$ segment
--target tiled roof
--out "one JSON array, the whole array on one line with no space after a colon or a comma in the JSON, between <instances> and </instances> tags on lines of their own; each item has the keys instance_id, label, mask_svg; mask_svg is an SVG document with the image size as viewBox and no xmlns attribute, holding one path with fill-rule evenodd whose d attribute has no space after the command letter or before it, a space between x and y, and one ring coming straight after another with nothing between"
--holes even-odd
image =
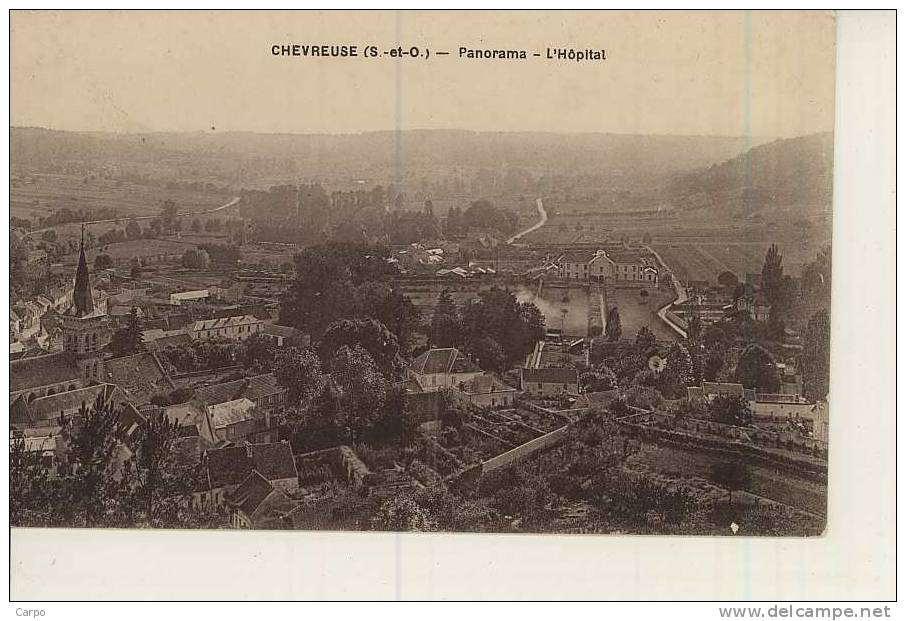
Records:
<instances>
[{"instance_id":1,"label":"tiled roof","mask_svg":"<svg viewBox=\"0 0 906 621\"><path fill-rule=\"evenodd\" d=\"M253 516L268 496L275 492L275 488L268 480L254 469L232 493L225 498L226 502L249 516Z\"/></svg>"},{"instance_id":2,"label":"tiled roof","mask_svg":"<svg viewBox=\"0 0 906 621\"><path fill-rule=\"evenodd\" d=\"M247 445L250 449L255 468L262 474L270 480L297 477L297 472L290 445L285 442L263 444L253 444Z\"/></svg>"},{"instance_id":3,"label":"tiled roof","mask_svg":"<svg viewBox=\"0 0 906 621\"><path fill-rule=\"evenodd\" d=\"M252 419L250 412L255 406L250 400L244 398L239 399L218 404L212 406L210 411L212 426L216 429L221 429L233 424Z\"/></svg>"},{"instance_id":4,"label":"tiled roof","mask_svg":"<svg viewBox=\"0 0 906 621\"><path fill-rule=\"evenodd\" d=\"M230 447L211 449L205 453L210 484L213 489L229 485L238 485L246 477L253 467L245 445L236 447Z\"/></svg>"},{"instance_id":5,"label":"tiled roof","mask_svg":"<svg viewBox=\"0 0 906 621\"><path fill-rule=\"evenodd\" d=\"M128 356L109 359L104 362L104 373L108 382L113 383L120 387L129 400L139 405L149 403L152 396L158 393L171 391L176 387L166 374L158 359L153 353L144 352Z\"/></svg>"},{"instance_id":6,"label":"tiled roof","mask_svg":"<svg viewBox=\"0 0 906 621\"><path fill-rule=\"evenodd\" d=\"M195 393L195 400L209 406L244 398L254 401L263 397L274 395L286 390L278 384L273 374L264 374L214 385L197 389Z\"/></svg>"},{"instance_id":7,"label":"tiled roof","mask_svg":"<svg viewBox=\"0 0 906 621\"><path fill-rule=\"evenodd\" d=\"M27 404L32 422L48 421L56 419L64 411L68 412L80 408L83 404L87 406L93 406L99 395L103 395L106 401L115 405L122 403L122 395L114 384L101 384L97 385L38 398Z\"/></svg>"},{"instance_id":8,"label":"tiled roof","mask_svg":"<svg viewBox=\"0 0 906 621\"><path fill-rule=\"evenodd\" d=\"M208 473L212 488L239 484L252 470L256 470L269 480L297 477L295 464L289 444L285 442L264 444L247 444L243 446L212 449L206 452Z\"/></svg>"},{"instance_id":9,"label":"tiled roof","mask_svg":"<svg viewBox=\"0 0 906 621\"><path fill-rule=\"evenodd\" d=\"M562 368L522 368L522 382L539 383L570 384L578 384L578 372L576 369Z\"/></svg>"},{"instance_id":10,"label":"tiled roof","mask_svg":"<svg viewBox=\"0 0 906 621\"><path fill-rule=\"evenodd\" d=\"M480 372L479 368L455 348L443 348L439 349L431 349L423 353L412 362L411 369L416 373L422 375L442 373L459 373Z\"/></svg>"},{"instance_id":11,"label":"tiled roof","mask_svg":"<svg viewBox=\"0 0 906 621\"><path fill-rule=\"evenodd\" d=\"M245 315L241 316L225 317L222 318L196 321L193 326L193 331L198 331L228 328L242 325L259 323L262 321L253 315Z\"/></svg>"},{"instance_id":12,"label":"tiled roof","mask_svg":"<svg viewBox=\"0 0 906 621\"><path fill-rule=\"evenodd\" d=\"M185 424L177 427L177 436L180 438L186 438L199 437L199 430L197 424Z\"/></svg>"},{"instance_id":13,"label":"tiled roof","mask_svg":"<svg viewBox=\"0 0 906 621\"><path fill-rule=\"evenodd\" d=\"M10 392L16 392L44 386L72 381L78 382L81 376L78 368L68 354L62 353L55 353L46 355L23 358L10 362Z\"/></svg>"},{"instance_id":14,"label":"tiled roof","mask_svg":"<svg viewBox=\"0 0 906 621\"><path fill-rule=\"evenodd\" d=\"M562 264L565 263L588 263L593 259L595 255L593 252L586 250L573 250L565 252L559 259L558 262Z\"/></svg>"},{"instance_id":15,"label":"tiled roof","mask_svg":"<svg viewBox=\"0 0 906 621\"><path fill-rule=\"evenodd\" d=\"M638 250L615 250L606 252L608 256L615 264L634 264L645 263L644 259L643 252Z\"/></svg>"},{"instance_id":16,"label":"tiled roof","mask_svg":"<svg viewBox=\"0 0 906 621\"><path fill-rule=\"evenodd\" d=\"M463 383L461 390L468 394L486 394L504 392L515 392L515 389L503 383L492 376L488 375L479 375Z\"/></svg>"},{"instance_id":17,"label":"tiled roof","mask_svg":"<svg viewBox=\"0 0 906 621\"><path fill-rule=\"evenodd\" d=\"M169 420L181 426L191 425L195 426L204 420L204 414L200 406L190 401L186 403L170 405L165 408L165 414Z\"/></svg>"},{"instance_id":18,"label":"tiled roof","mask_svg":"<svg viewBox=\"0 0 906 621\"><path fill-rule=\"evenodd\" d=\"M132 403L126 403L119 409L118 430L117 434L119 438L123 440L127 439L135 433L139 427L143 426L148 422L145 417Z\"/></svg>"},{"instance_id":19,"label":"tiled roof","mask_svg":"<svg viewBox=\"0 0 906 621\"><path fill-rule=\"evenodd\" d=\"M297 335L297 331L295 328L269 323L264 323L262 327L262 332L267 335L280 336L287 338L292 338Z\"/></svg>"}]
</instances>

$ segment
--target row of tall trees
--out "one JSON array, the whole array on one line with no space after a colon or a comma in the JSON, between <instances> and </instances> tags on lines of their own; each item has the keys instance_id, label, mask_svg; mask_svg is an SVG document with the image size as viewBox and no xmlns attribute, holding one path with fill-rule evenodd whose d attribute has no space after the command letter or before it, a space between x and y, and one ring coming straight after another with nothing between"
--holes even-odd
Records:
<instances>
[{"instance_id":1,"label":"row of tall trees","mask_svg":"<svg viewBox=\"0 0 906 621\"><path fill-rule=\"evenodd\" d=\"M513 212L498 207L486 200L473 201L464 211L455 206L449 210L446 223L446 232L453 235L464 233L471 227L482 229L495 229L502 234L508 234L514 232L518 224L518 215Z\"/></svg>"}]
</instances>

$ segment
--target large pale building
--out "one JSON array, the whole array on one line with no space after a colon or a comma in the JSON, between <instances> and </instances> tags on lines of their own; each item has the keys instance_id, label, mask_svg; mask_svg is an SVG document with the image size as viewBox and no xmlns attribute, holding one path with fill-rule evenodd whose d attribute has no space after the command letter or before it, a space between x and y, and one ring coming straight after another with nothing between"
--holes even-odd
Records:
<instances>
[{"instance_id":1,"label":"large pale building","mask_svg":"<svg viewBox=\"0 0 906 621\"><path fill-rule=\"evenodd\" d=\"M637 284L647 286L656 286L659 281L659 272L655 260L640 249L619 248L617 249L590 251L571 251L563 254L558 261L558 276L563 279L615 283Z\"/></svg>"},{"instance_id":2,"label":"large pale building","mask_svg":"<svg viewBox=\"0 0 906 621\"><path fill-rule=\"evenodd\" d=\"M262 331L264 322L253 315L245 315L197 321L188 329L192 339L216 339L245 340Z\"/></svg>"}]
</instances>

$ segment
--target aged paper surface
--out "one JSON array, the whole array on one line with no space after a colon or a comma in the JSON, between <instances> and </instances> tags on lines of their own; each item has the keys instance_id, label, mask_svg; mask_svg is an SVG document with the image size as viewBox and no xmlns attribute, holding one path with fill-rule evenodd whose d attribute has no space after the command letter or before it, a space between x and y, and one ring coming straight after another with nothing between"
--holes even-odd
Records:
<instances>
[{"instance_id":1,"label":"aged paper surface","mask_svg":"<svg viewBox=\"0 0 906 621\"><path fill-rule=\"evenodd\" d=\"M751 598L757 591L791 596L794 578L819 571L801 562L766 584L752 578L759 564L788 561L785 545L832 546L838 524L828 499L836 484L838 403L850 389L833 376L841 273L838 262L835 94L839 17L830 12L360 12L38 12L12 12L10 34L10 516L13 529L13 594L36 593L49 540L73 552L101 537L110 551L139 540L234 549L283 541L267 571L344 546L387 561L355 585L312 587L316 572L280 591L284 597L373 598L442 597L442 590L404 590L407 577L430 575L431 556L404 555L400 547L428 545L439 555L512 548L572 567L593 542L617 557L650 552L667 559L691 544L707 550L701 568L660 587L660 597ZM212 582L189 597L238 598L274 597L251 587L228 593ZM590 581L551 586L563 597L589 596ZM639 581L623 585L625 599L647 597ZM161 583L147 598L174 596ZM91 597L126 597L93 589Z\"/></svg>"}]
</instances>

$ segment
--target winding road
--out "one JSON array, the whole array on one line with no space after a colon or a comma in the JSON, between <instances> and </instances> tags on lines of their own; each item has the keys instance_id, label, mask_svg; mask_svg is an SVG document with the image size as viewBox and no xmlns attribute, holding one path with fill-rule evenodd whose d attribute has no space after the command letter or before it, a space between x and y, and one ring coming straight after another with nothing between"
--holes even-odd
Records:
<instances>
[{"instance_id":1,"label":"winding road","mask_svg":"<svg viewBox=\"0 0 906 621\"><path fill-rule=\"evenodd\" d=\"M676 299L660 308L657 313L661 320L681 337L686 338L687 334L685 329L670 318L667 314L667 312L673 304L681 304L687 301L688 297L685 289L676 277L671 273L671 283L676 293ZM665 271L669 271L669 268L658 253L654 249L649 246L645 246L648 251L657 259L661 266Z\"/></svg>"},{"instance_id":2,"label":"winding road","mask_svg":"<svg viewBox=\"0 0 906 621\"><path fill-rule=\"evenodd\" d=\"M509 238L506 243L511 244L518 239L538 229L548 221L548 216L543 204L542 199L538 198L536 201L536 206L540 219L533 225Z\"/></svg>"}]
</instances>

